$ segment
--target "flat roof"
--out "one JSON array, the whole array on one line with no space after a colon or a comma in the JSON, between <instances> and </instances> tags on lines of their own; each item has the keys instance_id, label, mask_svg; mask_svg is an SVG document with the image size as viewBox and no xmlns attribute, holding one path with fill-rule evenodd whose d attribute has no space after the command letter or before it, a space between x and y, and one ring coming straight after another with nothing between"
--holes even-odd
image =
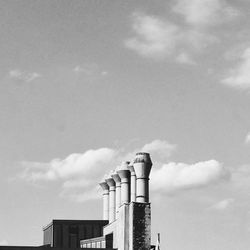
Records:
<instances>
[{"instance_id":1,"label":"flat roof","mask_svg":"<svg viewBox=\"0 0 250 250\"><path fill-rule=\"evenodd\" d=\"M45 230L54 224L69 224L67 225L74 224L101 224L105 225L108 224L108 220L70 220L66 219L68 220L62 219L53 219L52 222L51 222L43 227L43 231Z\"/></svg>"},{"instance_id":2,"label":"flat roof","mask_svg":"<svg viewBox=\"0 0 250 250\"><path fill-rule=\"evenodd\" d=\"M101 249L110 250L116 250L112 248L69 248L61 247L63 248L57 247L52 247L45 245L41 245L43 246L0 246L0 250L35 250L35 249L39 250L43 249L48 250L48 249L57 250L80 250L78 249L87 250L103 250Z\"/></svg>"}]
</instances>

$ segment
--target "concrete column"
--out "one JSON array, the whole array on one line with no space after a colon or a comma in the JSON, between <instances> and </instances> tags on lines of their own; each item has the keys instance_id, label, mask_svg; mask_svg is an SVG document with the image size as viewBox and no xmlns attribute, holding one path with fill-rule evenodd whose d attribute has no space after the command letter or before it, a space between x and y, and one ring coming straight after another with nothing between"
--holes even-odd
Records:
<instances>
[{"instance_id":1,"label":"concrete column","mask_svg":"<svg viewBox=\"0 0 250 250\"><path fill-rule=\"evenodd\" d=\"M116 219L118 218L119 208L121 204L121 179L117 173L116 171L112 174L111 175L114 180L116 184Z\"/></svg>"},{"instance_id":2,"label":"concrete column","mask_svg":"<svg viewBox=\"0 0 250 250\"><path fill-rule=\"evenodd\" d=\"M102 187L103 191L103 220L109 220L109 188L108 184L104 181L102 181L98 184Z\"/></svg>"},{"instance_id":3,"label":"concrete column","mask_svg":"<svg viewBox=\"0 0 250 250\"><path fill-rule=\"evenodd\" d=\"M130 169L129 171L128 166L129 162L123 162L117 171L118 174L121 179L121 204L129 203L130 201Z\"/></svg>"},{"instance_id":4,"label":"concrete column","mask_svg":"<svg viewBox=\"0 0 250 250\"><path fill-rule=\"evenodd\" d=\"M150 156L148 153L137 153L135 158L133 166L135 171L136 177L136 202L143 202L141 203L147 202L145 203L149 202L149 175L151 170L152 164Z\"/></svg>"},{"instance_id":5,"label":"concrete column","mask_svg":"<svg viewBox=\"0 0 250 250\"><path fill-rule=\"evenodd\" d=\"M130 163L128 167L130 171L131 175L130 181L131 183L131 190L130 188L131 194L131 202L135 202L136 200L136 175L134 169L133 164Z\"/></svg>"},{"instance_id":6,"label":"concrete column","mask_svg":"<svg viewBox=\"0 0 250 250\"><path fill-rule=\"evenodd\" d=\"M116 196L115 198L116 193L115 182L111 176L105 179L105 180L109 187L109 223L113 222L115 219L116 209L115 205L116 199L115 201Z\"/></svg>"}]
</instances>

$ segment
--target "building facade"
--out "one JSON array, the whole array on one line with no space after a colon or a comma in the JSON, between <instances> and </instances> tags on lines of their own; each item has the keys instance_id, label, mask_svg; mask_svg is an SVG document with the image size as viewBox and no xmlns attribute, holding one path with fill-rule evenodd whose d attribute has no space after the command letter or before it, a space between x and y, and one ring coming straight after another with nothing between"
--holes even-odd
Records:
<instances>
[{"instance_id":1,"label":"building facade","mask_svg":"<svg viewBox=\"0 0 250 250\"><path fill-rule=\"evenodd\" d=\"M99 183L103 190L103 219L110 221L103 229L103 237L99 239L100 243L108 239L110 247L120 250L151 250L151 207L149 199L149 177L152 165L151 159L149 153L137 153L133 162L123 162L122 164L109 174ZM94 241L93 248L102 244L98 243L98 239L87 239L89 240L82 240L80 245L83 248L91 247Z\"/></svg>"},{"instance_id":2,"label":"building facade","mask_svg":"<svg viewBox=\"0 0 250 250\"><path fill-rule=\"evenodd\" d=\"M102 188L103 192L102 196L103 202L103 220L54 220L49 224L43 228L44 237L43 245L37 247L33 246L0 246L0 250L31 250L39 248L45 250L51 248L55 250L70 250L82 248L85 249L103 249L134 250L149 250L155 247L151 245L151 206L149 196L149 177L152 165L151 159L149 153L137 153L133 162L124 162L114 170L103 178L99 184Z\"/></svg>"},{"instance_id":3,"label":"building facade","mask_svg":"<svg viewBox=\"0 0 250 250\"><path fill-rule=\"evenodd\" d=\"M80 248L80 240L92 238L99 237L103 235L103 227L108 224L108 220L53 220L52 222L43 228L43 245L49 245L53 247Z\"/></svg>"}]
</instances>

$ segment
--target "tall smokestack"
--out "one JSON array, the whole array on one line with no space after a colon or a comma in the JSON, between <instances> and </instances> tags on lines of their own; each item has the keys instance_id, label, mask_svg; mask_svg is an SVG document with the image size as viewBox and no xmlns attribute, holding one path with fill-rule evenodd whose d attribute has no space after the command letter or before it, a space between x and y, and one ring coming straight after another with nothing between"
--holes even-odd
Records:
<instances>
[{"instance_id":1,"label":"tall smokestack","mask_svg":"<svg viewBox=\"0 0 250 250\"><path fill-rule=\"evenodd\" d=\"M109 187L109 223L113 222L115 219L116 212L115 201L115 197L116 199L115 194L116 192L115 183L114 179L110 176L108 176L105 180Z\"/></svg>"},{"instance_id":2,"label":"tall smokestack","mask_svg":"<svg viewBox=\"0 0 250 250\"><path fill-rule=\"evenodd\" d=\"M128 166L129 162L123 162L117 171L118 174L121 179L121 204L128 203L130 202L130 169L129 171Z\"/></svg>"},{"instance_id":3,"label":"tall smokestack","mask_svg":"<svg viewBox=\"0 0 250 250\"><path fill-rule=\"evenodd\" d=\"M115 170L111 175L111 176L114 180L116 184L116 219L118 218L119 208L121 204L121 179Z\"/></svg>"},{"instance_id":4,"label":"tall smokestack","mask_svg":"<svg viewBox=\"0 0 250 250\"><path fill-rule=\"evenodd\" d=\"M103 220L109 220L109 187L107 183L103 180L98 184L102 187L103 191Z\"/></svg>"},{"instance_id":5,"label":"tall smokestack","mask_svg":"<svg viewBox=\"0 0 250 250\"><path fill-rule=\"evenodd\" d=\"M152 164L151 159L149 154L147 153L139 152L141 153L137 153L135 158L133 166L135 171L136 177L136 202L143 202L141 203L147 202L145 203L149 202L149 175L151 170Z\"/></svg>"},{"instance_id":6,"label":"tall smokestack","mask_svg":"<svg viewBox=\"0 0 250 250\"><path fill-rule=\"evenodd\" d=\"M128 167L129 171L130 169L131 177L130 179L131 183L131 202L135 202L136 200L136 176L135 171L133 165L133 163L130 163Z\"/></svg>"}]
</instances>

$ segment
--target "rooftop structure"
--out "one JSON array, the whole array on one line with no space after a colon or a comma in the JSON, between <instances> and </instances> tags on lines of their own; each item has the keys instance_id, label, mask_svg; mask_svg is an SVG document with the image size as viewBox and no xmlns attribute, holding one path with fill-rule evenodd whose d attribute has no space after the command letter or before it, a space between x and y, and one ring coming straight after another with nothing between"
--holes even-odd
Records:
<instances>
[{"instance_id":1,"label":"rooftop structure","mask_svg":"<svg viewBox=\"0 0 250 250\"><path fill-rule=\"evenodd\" d=\"M149 177L152 165L151 159L148 153L141 152L136 154L135 158L133 162L122 162L120 166L104 177L104 178L99 184L103 191L103 220L54 220L49 224L43 228L44 236L44 240L43 245L38 247L32 246L0 246L0 250L32 250L36 248L43 249L53 248L56 250L70 250L82 248L86 249L107 249L130 250L149 250L154 248L151 244L151 209L149 197Z\"/></svg>"},{"instance_id":2,"label":"rooftop structure","mask_svg":"<svg viewBox=\"0 0 250 250\"><path fill-rule=\"evenodd\" d=\"M103 227L108 224L108 220L53 220L52 222L43 228L44 235L43 242L44 245L48 245L52 247L67 248L80 248L80 240L88 239L90 238L99 237L103 235Z\"/></svg>"},{"instance_id":3,"label":"rooftop structure","mask_svg":"<svg viewBox=\"0 0 250 250\"><path fill-rule=\"evenodd\" d=\"M136 154L135 158L133 162L124 162L108 175L104 180L99 183L103 190L103 207L104 215L102 216L109 220L109 224L103 228L103 236L102 240L106 238L112 240L112 244L110 246L119 250L130 250L151 249L151 210L149 200L149 177L152 165L150 154L141 152ZM92 239L81 241L81 247L88 247ZM96 243L98 240L94 239Z\"/></svg>"}]
</instances>

